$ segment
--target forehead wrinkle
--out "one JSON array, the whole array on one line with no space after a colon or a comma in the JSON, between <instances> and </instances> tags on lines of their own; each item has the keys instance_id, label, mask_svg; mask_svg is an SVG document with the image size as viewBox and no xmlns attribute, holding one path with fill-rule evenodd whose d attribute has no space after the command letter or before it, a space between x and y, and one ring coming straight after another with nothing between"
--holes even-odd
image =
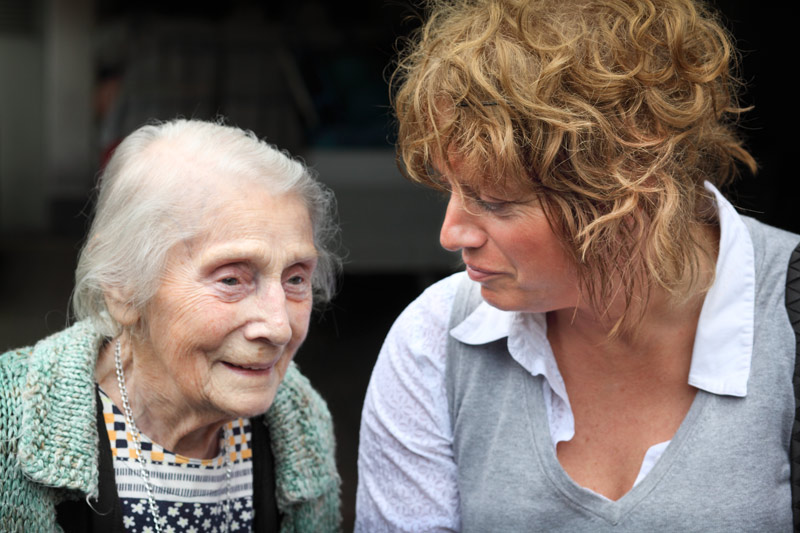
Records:
<instances>
[{"instance_id":1,"label":"forehead wrinkle","mask_svg":"<svg viewBox=\"0 0 800 533\"><path fill-rule=\"evenodd\" d=\"M222 243L211 246L200 255L200 260L205 264L212 264L225 261L235 262L239 261L250 262L263 263L270 265L275 264L275 257L282 257L287 264L294 264L315 261L318 256L317 250L313 245L307 246L303 244L292 244L273 247L266 242L259 240L247 240L231 243Z\"/></svg>"},{"instance_id":2,"label":"forehead wrinkle","mask_svg":"<svg viewBox=\"0 0 800 533\"><path fill-rule=\"evenodd\" d=\"M301 215L302 223L298 226L297 220L270 219L269 225L254 224L254 220L262 219L263 215L280 202L292 203L296 200L303 200L296 195L285 193L275 193L263 183L250 181L247 177L227 171L213 180L208 179L206 185L199 190L193 191L198 198L196 202L186 202L190 206L195 206L187 216L192 217L196 231L191 240L202 245L231 233L235 234L235 239L256 239L273 238L281 234L290 234L300 237L305 237L299 228L307 230L309 242L313 240L313 231L308 210L301 201L292 209L287 209L284 214L290 217L296 209ZM269 198L266 203L254 204L251 200L258 195L264 195ZM251 214L254 219L247 219Z\"/></svg>"},{"instance_id":3,"label":"forehead wrinkle","mask_svg":"<svg viewBox=\"0 0 800 533\"><path fill-rule=\"evenodd\" d=\"M281 251L285 251L284 256L289 258L289 262L295 263L314 260L318 257L318 252L314 244L310 219L306 218L300 225L281 220L273 220L269 226L253 226L244 219L238 227L234 227L236 215L241 214L242 210L231 210L230 204L221 199L216 202L208 202L203 212L196 213L197 231L189 238L179 241L170 249L168 262L173 266L186 261L204 263L239 257L250 262L259 257L268 257L267 261L259 261L270 265ZM253 209L258 212L262 209Z\"/></svg>"}]
</instances>

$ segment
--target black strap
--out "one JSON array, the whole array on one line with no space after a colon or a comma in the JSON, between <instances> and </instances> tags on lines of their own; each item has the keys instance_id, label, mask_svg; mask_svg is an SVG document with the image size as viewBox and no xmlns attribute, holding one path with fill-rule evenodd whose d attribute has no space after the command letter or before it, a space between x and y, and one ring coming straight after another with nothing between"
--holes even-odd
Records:
<instances>
[{"instance_id":1,"label":"black strap","mask_svg":"<svg viewBox=\"0 0 800 533\"><path fill-rule=\"evenodd\" d=\"M106 532L113 533L125 533L122 517L122 512L117 490L109 440L103 429L105 425L102 402L98 392L96 392L97 418L97 423L99 438L99 497L97 501L92 501L91 508L83 499L64 501L56 507L57 522L66 533Z\"/></svg>"},{"instance_id":2,"label":"black strap","mask_svg":"<svg viewBox=\"0 0 800 533\"><path fill-rule=\"evenodd\" d=\"M253 500L254 512L253 531L267 533L278 532L280 527L279 520L280 520L275 491L275 484L274 463L269 432L263 416L250 419L252 435L251 446L254 451L253 458Z\"/></svg>"},{"instance_id":3,"label":"black strap","mask_svg":"<svg viewBox=\"0 0 800 533\"><path fill-rule=\"evenodd\" d=\"M794 531L800 532L800 243L794 250L791 256L787 272L786 297L786 304L787 312L795 333L796 345L796 360L793 378L793 382L795 397L795 418L792 430L792 437L790 442L792 505Z\"/></svg>"}]
</instances>

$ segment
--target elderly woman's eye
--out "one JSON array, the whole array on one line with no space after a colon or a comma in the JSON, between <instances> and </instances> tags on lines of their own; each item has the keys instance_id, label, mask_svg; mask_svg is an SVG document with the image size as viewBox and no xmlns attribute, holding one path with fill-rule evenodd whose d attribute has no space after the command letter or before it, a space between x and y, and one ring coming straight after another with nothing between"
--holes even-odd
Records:
<instances>
[{"instance_id":1,"label":"elderly woman's eye","mask_svg":"<svg viewBox=\"0 0 800 533\"><path fill-rule=\"evenodd\" d=\"M295 285L302 285L306 280L305 276L297 275L291 277L286 281L290 284Z\"/></svg>"},{"instance_id":2,"label":"elderly woman's eye","mask_svg":"<svg viewBox=\"0 0 800 533\"><path fill-rule=\"evenodd\" d=\"M239 280L237 278L233 277L227 277L220 280L221 283L228 286L235 286L239 284Z\"/></svg>"}]
</instances>

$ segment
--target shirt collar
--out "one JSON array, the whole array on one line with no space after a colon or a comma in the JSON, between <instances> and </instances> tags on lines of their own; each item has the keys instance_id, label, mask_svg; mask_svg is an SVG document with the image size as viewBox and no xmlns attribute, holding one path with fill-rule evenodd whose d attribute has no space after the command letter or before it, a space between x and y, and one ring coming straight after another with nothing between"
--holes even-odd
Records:
<instances>
[{"instance_id":1,"label":"shirt collar","mask_svg":"<svg viewBox=\"0 0 800 533\"><path fill-rule=\"evenodd\" d=\"M546 336L546 322L544 313L525 313L502 311L482 302L468 317L449 332L452 336L464 344L477 345L490 343L507 337L509 353L520 365L533 375L543 375L553 391L569 404L564 383Z\"/></svg>"},{"instance_id":2,"label":"shirt collar","mask_svg":"<svg viewBox=\"0 0 800 533\"><path fill-rule=\"evenodd\" d=\"M730 203L710 184L706 182L706 188L714 193L717 204L721 231L715 281L705 297L698 324L688 384L715 394L738 396L746 396L753 347L755 296L755 266L753 244L748 230L741 218Z\"/></svg>"},{"instance_id":3,"label":"shirt collar","mask_svg":"<svg viewBox=\"0 0 800 533\"><path fill-rule=\"evenodd\" d=\"M698 324L688 382L693 386L718 395L746 396L753 345L753 326L755 294L755 272L753 247L749 232L734 208L713 185L706 183L706 188L714 194L718 208L721 231L715 281L705 297ZM564 383L546 337L545 315L502 311L482 302L468 317L450 331L452 336L465 344L478 345L493 342L507 337L509 353L516 361L533 375L543 375L555 393L568 402Z\"/></svg>"}]
</instances>

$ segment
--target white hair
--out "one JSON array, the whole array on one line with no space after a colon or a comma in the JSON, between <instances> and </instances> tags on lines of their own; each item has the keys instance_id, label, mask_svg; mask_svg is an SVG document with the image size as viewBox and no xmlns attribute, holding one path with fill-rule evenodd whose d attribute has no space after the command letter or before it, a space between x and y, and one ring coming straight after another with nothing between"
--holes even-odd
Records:
<instances>
[{"instance_id":1,"label":"white hair","mask_svg":"<svg viewBox=\"0 0 800 533\"><path fill-rule=\"evenodd\" d=\"M181 119L143 126L125 138L117 148L99 180L96 214L79 257L72 300L73 310L77 319L90 318L101 335L114 336L122 329L107 309L105 295L110 289L122 295L127 306L141 312L158 289L169 250L176 244L193 238L205 229L198 215L209 195L187 193L187 174L193 172L205 176L206 182L215 177L225 179L234 176L244 179L247 184L264 187L274 194L295 194L305 203L310 217L318 261L312 280L315 302L327 302L332 297L340 261L332 248L338 236L338 227L334 221L334 194L318 181L306 166L275 147L257 138L254 133L219 123Z\"/></svg>"}]
</instances>

